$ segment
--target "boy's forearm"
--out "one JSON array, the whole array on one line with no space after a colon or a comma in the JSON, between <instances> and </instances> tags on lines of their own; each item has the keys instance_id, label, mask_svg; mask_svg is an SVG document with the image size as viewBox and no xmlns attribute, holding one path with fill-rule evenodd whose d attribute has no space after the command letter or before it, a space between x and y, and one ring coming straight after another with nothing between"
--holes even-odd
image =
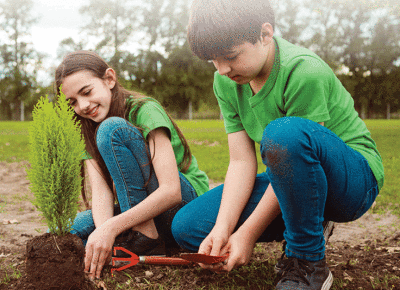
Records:
<instances>
[{"instance_id":1,"label":"boy's forearm","mask_svg":"<svg viewBox=\"0 0 400 290\"><path fill-rule=\"evenodd\" d=\"M221 203L216 223L216 226L226 227L229 233L232 234L235 228L240 216L244 209L252 193L257 172L257 163L250 161L233 161L229 165L225 180Z\"/></svg>"},{"instance_id":2,"label":"boy's forearm","mask_svg":"<svg viewBox=\"0 0 400 290\"><path fill-rule=\"evenodd\" d=\"M279 215L280 211L280 207L278 201L270 183L265 192L259 203L253 212L249 217L242 225L237 231L240 232L244 235L246 235L251 243L255 243L271 222Z\"/></svg>"}]
</instances>

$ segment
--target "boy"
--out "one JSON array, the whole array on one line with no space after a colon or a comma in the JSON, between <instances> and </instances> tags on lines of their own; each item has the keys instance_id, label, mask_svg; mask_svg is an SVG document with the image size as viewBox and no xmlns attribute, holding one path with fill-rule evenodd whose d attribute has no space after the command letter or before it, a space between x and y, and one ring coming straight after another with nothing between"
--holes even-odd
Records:
<instances>
[{"instance_id":1,"label":"boy","mask_svg":"<svg viewBox=\"0 0 400 290\"><path fill-rule=\"evenodd\" d=\"M211 60L217 69L214 80L214 91L221 109L228 138L230 161L224 185L211 190L182 208L175 218L171 229L178 244L187 249L213 255L230 254L224 265L212 268L217 271L229 271L233 268L248 263L256 242L280 241L284 238L287 243L285 252L286 258L278 263L282 277L275 289L330 289L333 279L325 260L325 242L323 234L323 221L347 222L357 219L369 209L383 185L384 176L381 157L367 128L355 110L353 100L327 64L311 51L296 46L274 35L274 14L267 0L194 0L189 21L188 38L192 51L202 59ZM254 142L260 143L261 158L267 167L266 172L257 175L257 163Z\"/></svg>"}]
</instances>

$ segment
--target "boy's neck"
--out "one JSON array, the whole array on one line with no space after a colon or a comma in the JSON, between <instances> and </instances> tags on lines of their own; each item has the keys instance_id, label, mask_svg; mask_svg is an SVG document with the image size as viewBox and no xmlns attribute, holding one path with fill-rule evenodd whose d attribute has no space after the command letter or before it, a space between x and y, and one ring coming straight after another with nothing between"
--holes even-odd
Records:
<instances>
[{"instance_id":1,"label":"boy's neck","mask_svg":"<svg viewBox=\"0 0 400 290\"><path fill-rule=\"evenodd\" d=\"M272 41L270 46L269 44L269 46L267 59L264 66L263 67L258 76L257 76L252 80L250 82L250 86L253 92L253 95L257 94L260 91L267 81L272 70L274 64L275 56L275 41Z\"/></svg>"}]
</instances>

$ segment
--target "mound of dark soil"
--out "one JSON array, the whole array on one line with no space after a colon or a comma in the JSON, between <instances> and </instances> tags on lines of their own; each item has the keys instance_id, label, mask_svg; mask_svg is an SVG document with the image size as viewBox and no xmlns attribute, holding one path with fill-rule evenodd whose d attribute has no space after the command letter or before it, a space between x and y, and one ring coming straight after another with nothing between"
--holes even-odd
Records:
<instances>
[{"instance_id":1,"label":"mound of dark soil","mask_svg":"<svg viewBox=\"0 0 400 290\"><path fill-rule=\"evenodd\" d=\"M85 250L82 241L76 235L68 234L62 237L47 233L43 235L35 237L28 241L26 249L26 258L25 275L12 289L33 289L37 290L48 289L72 290L93 289L86 279L84 272L84 256Z\"/></svg>"}]
</instances>

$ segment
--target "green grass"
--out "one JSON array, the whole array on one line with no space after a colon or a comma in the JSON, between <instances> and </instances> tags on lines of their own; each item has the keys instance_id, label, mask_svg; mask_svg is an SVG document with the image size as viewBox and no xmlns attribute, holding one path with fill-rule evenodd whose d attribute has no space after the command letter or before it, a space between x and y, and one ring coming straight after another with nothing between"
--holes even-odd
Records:
<instances>
[{"instance_id":1,"label":"green grass","mask_svg":"<svg viewBox=\"0 0 400 290\"><path fill-rule=\"evenodd\" d=\"M385 179L384 186L377 198L377 205L374 209L374 212L385 212L389 207L395 214L400 215L400 195L398 194L400 191L400 154L399 156L400 148L400 120L366 120L365 122L370 132L378 147L378 149L382 157L385 171Z\"/></svg>"},{"instance_id":2,"label":"green grass","mask_svg":"<svg viewBox=\"0 0 400 290\"><path fill-rule=\"evenodd\" d=\"M216 182L223 182L229 161L229 155L227 141L227 137L222 120L196 120L192 121L184 120L176 121L182 130L190 145L193 154L195 155L201 169L206 172L210 179ZM400 120L366 120L365 123L371 132L372 136L376 143L383 159L385 171L385 184L377 199L377 205L374 209L374 212L386 212L388 208L398 215L400 215L400 184L399 180L400 164ZM28 130L30 122L0 122L0 161L13 162L28 160L29 146ZM262 163L258 153L258 171L262 172L266 169ZM257 145L257 151L260 147Z\"/></svg>"},{"instance_id":3,"label":"green grass","mask_svg":"<svg viewBox=\"0 0 400 290\"><path fill-rule=\"evenodd\" d=\"M2 275L2 280L0 280L0 287L2 284L7 285L11 280L15 279L19 279L21 276L21 272L13 265L2 265L0 267L0 272L4 272L4 275ZM0 261L1 265L2 264L3 261Z\"/></svg>"},{"instance_id":4,"label":"green grass","mask_svg":"<svg viewBox=\"0 0 400 290\"><path fill-rule=\"evenodd\" d=\"M18 162L24 160L28 160L29 144L29 136L28 127L30 122L16 122L2 121L0 124L0 161L11 162Z\"/></svg>"}]
</instances>

